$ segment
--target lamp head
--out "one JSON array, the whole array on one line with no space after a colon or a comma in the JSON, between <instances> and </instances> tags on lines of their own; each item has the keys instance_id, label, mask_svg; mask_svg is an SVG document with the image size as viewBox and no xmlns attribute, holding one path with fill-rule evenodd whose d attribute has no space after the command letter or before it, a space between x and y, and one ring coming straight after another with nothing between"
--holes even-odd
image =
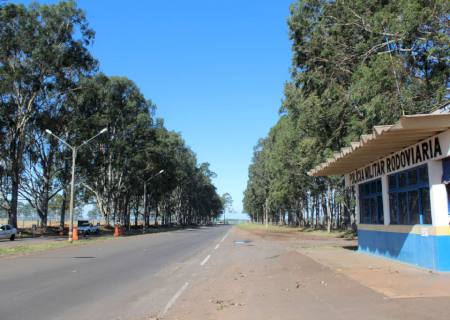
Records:
<instances>
[{"instance_id":1,"label":"lamp head","mask_svg":"<svg viewBox=\"0 0 450 320\"><path fill-rule=\"evenodd\" d=\"M106 128L105 128L101 130L100 133L101 134L105 133L105 131L106 133L108 129Z\"/></svg>"},{"instance_id":2,"label":"lamp head","mask_svg":"<svg viewBox=\"0 0 450 320\"><path fill-rule=\"evenodd\" d=\"M52 131L48 129L47 129L44 131L48 134L52 134Z\"/></svg>"},{"instance_id":3,"label":"lamp head","mask_svg":"<svg viewBox=\"0 0 450 320\"><path fill-rule=\"evenodd\" d=\"M158 174L162 174L165 170L163 169L159 171Z\"/></svg>"}]
</instances>

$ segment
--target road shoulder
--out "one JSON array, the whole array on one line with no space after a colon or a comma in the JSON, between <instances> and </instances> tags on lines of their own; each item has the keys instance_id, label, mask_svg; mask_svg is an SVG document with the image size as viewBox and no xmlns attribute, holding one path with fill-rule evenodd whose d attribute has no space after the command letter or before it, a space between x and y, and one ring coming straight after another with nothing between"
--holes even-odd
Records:
<instances>
[{"instance_id":1,"label":"road shoulder","mask_svg":"<svg viewBox=\"0 0 450 320\"><path fill-rule=\"evenodd\" d=\"M377 264L368 264L365 270L356 276L350 274L358 269L337 265L334 260L345 259L348 264L356 261L355 266L364 266L366 262L376 258L361 255L341 247L349 242L336 239L324 238L320 239L306 235L303 240L301 235L285 235L267 234L263 235L234 228L227 239L212 253L211 257L172 310L167 315L166 319L281 319L299 319L300 313L304 319L360 319L362 314L367 314L366 319L397 319L401 318L420 319L439 319L450 312L450 299L445 295L438 293L431 302L427 297L433 295L406 296L401 299L392 299L387 290L375 290L373 284L360 281L360 277L366 277L378 284L377 289L382 288L383 276ZM415 274L429 275L425 271L411 268L410 273L404 277L410 277L411 286L417 285L412 280ZM404 266L397 263L393 278L402 273ZM429 277L439 277L446 275L433 275ZM376 277L372 276L376 273L381 273ZM361 259L355 260L357 254ZM393 281L392 286L398 285ZM436 317L429 317L434 313ZM396 263L388 261L383 263Z\"/></svg>"}]
</instances>

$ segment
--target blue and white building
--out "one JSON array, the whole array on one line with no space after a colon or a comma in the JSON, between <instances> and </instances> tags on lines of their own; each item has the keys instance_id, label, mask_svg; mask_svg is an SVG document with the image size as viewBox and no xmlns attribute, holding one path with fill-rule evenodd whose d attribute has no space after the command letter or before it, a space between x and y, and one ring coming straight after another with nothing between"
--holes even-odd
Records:
<instances>
[{"instance_id":1,"label":"blue and white building","mask_svg":"<svg viewBox=\"0 0 450 320\"><path fill-rule=\"evenodd\" d=\"M402 116L397 124L374 127L372 134L361 136L360 141L352 143L350 147L343 149L325 162L313 169L309 174L315 176L345 175L345 185L354 189L356 196L356 212L358 227L358 243L359 251L398 260L421 267L438 271L450 271L450 113L444 108L430 114Z\"/></svg>"}]
</instances>

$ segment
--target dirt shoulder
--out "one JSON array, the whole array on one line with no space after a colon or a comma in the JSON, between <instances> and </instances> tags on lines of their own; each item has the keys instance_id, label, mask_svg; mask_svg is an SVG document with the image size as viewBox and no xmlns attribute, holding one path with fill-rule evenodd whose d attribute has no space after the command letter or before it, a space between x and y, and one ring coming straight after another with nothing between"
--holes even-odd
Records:
<instances>
[{"instance_id":1,"label":"dirt shoulder","mask_svg":"<svg viewBox=\"0 0 450 320\"><path fill-rule=\"evenodd\" d=\"M430 273L394 262L363 255L349 249L355 246L356 242L333 237L296 233L267 233L260 230L244 230L235 227L217 250L212 250L211 258L206 265L200 268L193 281L167 315L167 319L356 319L442 319L447 317L450 310L450 299L443 286L437 287L431 284L449 281L450 276ZM420 295L411 292L427 293ZM383 262L375 264L379 259Z\"/></svg>"},{"instance_id":2,"label":"dirt shoulder","mask_svg":"<svg viewBox=\"0 0 450 320\"><path fill-rule=\"evenodd\" d=\"M254 229L244 227L243 229L257 235L275 240L289 242L289 248L309 257L336 272L340 273L381 294L390 298L444 297L450 297L450 274L437 273L395 261L362 253L357 251L357 241L342 237L344 233L339 232L330 234L322 231L316 232L293 232L283 233L265 232L258 227Z\"/></svg>"}]
</instances>

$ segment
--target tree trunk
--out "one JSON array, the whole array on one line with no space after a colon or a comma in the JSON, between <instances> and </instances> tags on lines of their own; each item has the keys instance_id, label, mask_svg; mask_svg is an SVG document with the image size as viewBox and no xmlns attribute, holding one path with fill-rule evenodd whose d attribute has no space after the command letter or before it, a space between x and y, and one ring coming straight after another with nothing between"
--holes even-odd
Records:
<instances>
[{"instance_id":1,"label":"tree trunk","mask_svg":"<svg viewBox=\"0 0 450 320\"><path fill-rule=\"evenodd\" d=\"M8 213L8 224L12 225L13 227L17 228L17 213L18 201L18 197L20 178L19 179L20 174L19 174L18 170L13 170L16 172L13 172L12 177L11 201L10 205L10 209Z\"/></svg>"},{"instance_id":2,"label":"tree trunk","mask_svg":"<svg viewBox=\"0 0 450 320\"><path fill-rule=\"evenodd\" d=\"M285 213L286 212L282 211L279 214L279 224L283 226L286 224L285 219Z\"/></svg>"},{"instance_id":3,"label":"tree trunk","mask_svg":"<svg viewBox=\"0 0 450 320\"><path fill-rule=\"evenodd\" d=\"M325 200L326 209L327 215L327 232L330 233L331 233L332 222L332 218L331 201L331 189L329 185L327 191L327 196Z\"/></svg>"},{"instance_id":4,"label":"tree trunk","mask_svg":"<svg viewBox=\"0 0 450 320\"><path fill-rule=\"evenodd\" d=\"M67 201L66 197L67 197L66 189L64 189L63 192L63 197L60 212L60 229L64 229L65 216Z\"/></svg>"},{"instance_id":5,"label":"tree trunk","mask_svg":"<svg viewBox=\"0 0 450 320\"><path fill-rule=\"evenodd\" d=\"M140 200L139 197L136 197L135 215L135 219L134 224L136 229L138 227L138 223L139 209L139 204Z\"/></svg>"},{"instance_id":6,"label":"tree trunk","mask_svg":"<svg viewBox=\"0 0 450 320\"><path fill-rule=\"evenodd\" d=\"M159 214L158 205L156 205L155 208L155 221L154 225L157 226L158 226L158 218Z\"/></svg>"},{"instance_id":7,"label":"tree trunk","mask_svg":"<svg viewBox=\"0 0 450 320\"><path fill-rule=\"evenodd\" d=\"M38 210L38 214L40 218L41 222L41 227L42 227L44 232L46 232L48 216L46 213L41 210Z\"/></svg>"}]
</instances>

